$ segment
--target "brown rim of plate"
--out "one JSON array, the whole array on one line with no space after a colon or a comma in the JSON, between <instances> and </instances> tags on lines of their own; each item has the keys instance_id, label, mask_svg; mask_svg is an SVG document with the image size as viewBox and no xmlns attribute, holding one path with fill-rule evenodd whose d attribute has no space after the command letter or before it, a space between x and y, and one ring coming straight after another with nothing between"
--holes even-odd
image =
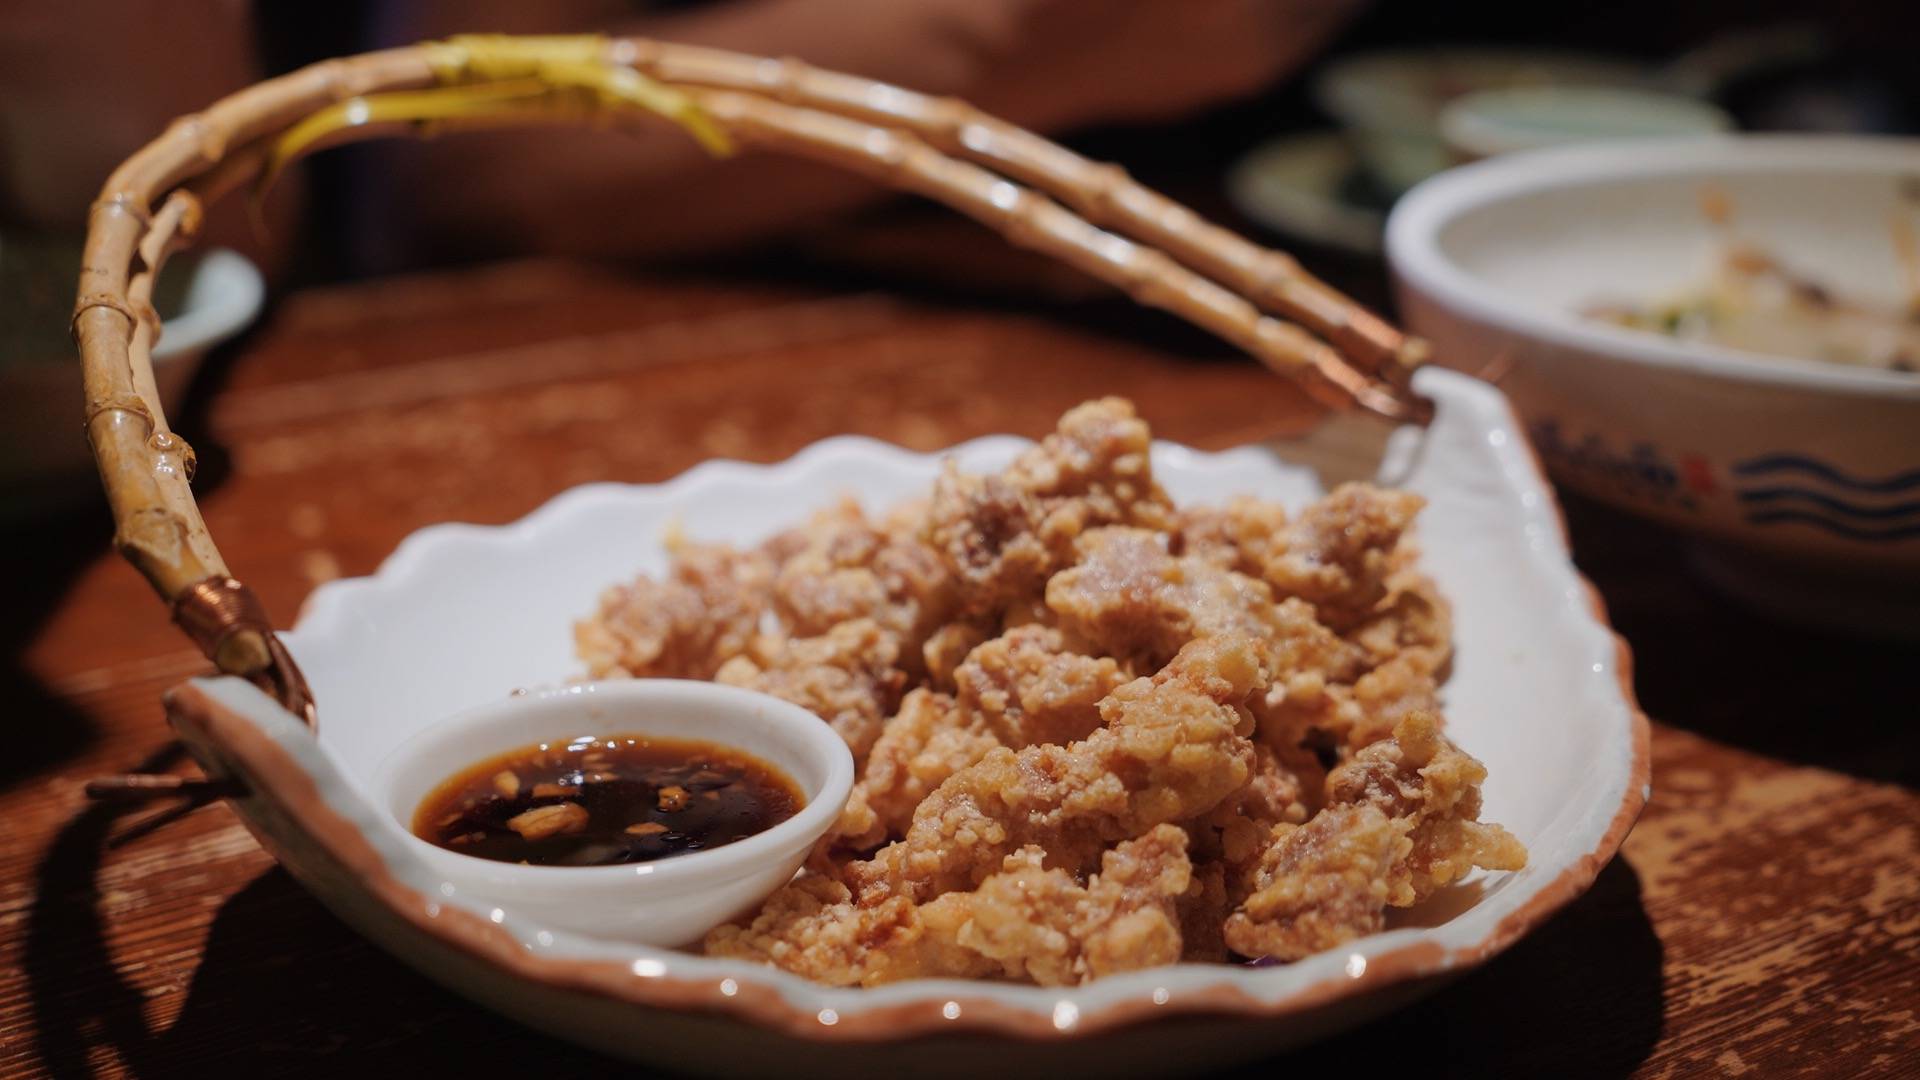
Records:
<instances>
[{"instance_id":1,"label":"brown rim of plate","mask_svg":"<svg viewBox=\"0 0 1920 1080\"><path fill-rule=\"evenodd\" d=\"M988 998L947 995L844 1012L795 1006L779 989L744 978L673 978L640 974L627 963L536 955L501 927L457 907L441 904L395 879L373 844L326 802L309 774L280 745L239 714L190 683L177 686L167 694L168 715L186 739L217 755L221 764L248 781L249 799L264 800L301 827L324 857L363 882L382 908L441 946L498 969L506 976L647 1007L714 1012L819 1042L882 1042L934 1034L993 1034L1044 1040L1074 1039L1153 1019L1189 1014L1273 1018L1298 1014L1367 991L1459 969L1490 959L1587 889L1619 848L1644 806L1650 790L1650 725L1633 692L1631 648L1612 628L1599 592L1575 569L1593 616L1615 638L1615 675L1630 713L1631 761L1622 799L1599 843L1471 946L1453 950L1425 940L1372 956L1360 976L1333 975L1268 1002L1229 982L1183 991L1159 1001L1145 994L1083 1013L1066 1026L1032 1009ZM1565 520L1535 452L1522 441L1566 539ZM263 845L274 852L274 839L256 832Z\"/></svg>"}]
</instances>

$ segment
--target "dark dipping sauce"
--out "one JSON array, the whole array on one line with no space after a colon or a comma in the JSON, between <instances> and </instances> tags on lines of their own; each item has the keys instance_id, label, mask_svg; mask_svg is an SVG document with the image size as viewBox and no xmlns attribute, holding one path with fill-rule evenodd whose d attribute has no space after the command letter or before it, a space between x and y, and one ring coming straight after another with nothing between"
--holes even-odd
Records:
<instances>
[{"instance_id":1,"label":"dark dipping sauce","mask_svg":"<svg viewBox=\"0 0 1920 1080\"><path fill-rule=\"evenodd\" d=\"M805 802L796 784L775 767L734 748L704 742L616 734L536 745L492 757L457 773L430 793L414 815L414 834L441 848L480 858L533 865L579 867L639 863L721 846L760 833L793 816Z\"/></svg>"}]
</instances>

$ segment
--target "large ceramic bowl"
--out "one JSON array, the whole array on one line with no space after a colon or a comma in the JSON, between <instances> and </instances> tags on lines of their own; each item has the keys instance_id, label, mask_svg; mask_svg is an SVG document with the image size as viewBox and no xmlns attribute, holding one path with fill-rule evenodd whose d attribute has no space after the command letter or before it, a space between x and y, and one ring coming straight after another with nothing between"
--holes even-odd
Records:
<instances>
[{"instance_id":1,"label":"large ceramic bowl","mask_svg":"<svg viewBox=\"0 0 1920 1080\"><path fill-rule=\"evenodd\" d=\"M753 542L848 492L875 506L927 489L942 460L862 439L829 439L774 467L710 462L665 485L579 487L510 527L436 526L410 537L373 577L317 589L287 644L310 677L319 707L318 737L250 685L232 678L191 683L170 696L172 720L210 772L237 776L250 792L234 806L294 875L351 925L449 987L528 1024L620 1055L702 1071L860 1074L906 1068L914 1074L1161 1071L1256 1057L1364 1020L1492 956L1587 887L1621 841L1648 793L1647 731L1630 695L1626 653L1571 564L1553 499L1502 396L1481 382L1433 369L1417 384L1440 405L1432 427L1392 431L1370 420L1325 424L1310 442L1209 453L1157 444L1155 471L1178 500L1208 502L1247 492L1299 506L1338 480L1372 477L1428 496L1418 532L1426 563L1455 606L1458 657L1445 692L1452 734L1489 766L1484 815L1509 827L1531 851L1524 871L1477 878L1382 933L1289 966L1180 965L1128 973L1069 990L956 980L911 981L870 990L826 988L762 966L555 930L517 910L511 899L472 896L433 871L386 808L368 797L388 753L443 717L579 673L569 628L607 584L666 564L656 539L676 521L693 537ZM951 451L969 469L997 468L1029 443L997 436Z\"/></svg>"},{"instance_id":2,"label":"large ceramic bowl","mask_svg":"<svg viewBox=\"0 0 1920 1080\"><path fill-rule=\"evenodd\" d=\"M1920 174L1920 140L1721 136L1554 149L1493 159L1437 176L1406 196L1389 220L1388 245L1403 316L1445 363L1476 370L1505 369L1501 379L1555 478L1585 493L1718 541L1722 554L1763 565L1869 576L1872 590L1909 590L1920 580L1920 375L1758 355L1614 326L1580 314L1594 302L1654 300L1706 280L1723 248L1701 209L1703 189L1712 184L1732 199L1735 232L1845 297L1898 307L1909 300L1889 225L1895 213L1919 213L1902 193Z\"/></svg>"}]
</instances>

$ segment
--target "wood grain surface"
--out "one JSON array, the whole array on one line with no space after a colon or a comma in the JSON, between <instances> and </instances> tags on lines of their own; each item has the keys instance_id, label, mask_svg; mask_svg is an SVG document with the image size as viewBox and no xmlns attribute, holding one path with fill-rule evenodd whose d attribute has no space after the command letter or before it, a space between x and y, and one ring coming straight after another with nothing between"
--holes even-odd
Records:
<instances>
[{"instance_id":1,"label":"wood grain surface","mask_svg":"<svg viewBox=\"0 0 1920 1080\"><path fill-rule=\"evenodd\" d=\"M1131 395L1162 437L1220 448L1307 420L1301 396L1256 366L1153 315L1105 301L1022 302L880 286L872 275L595 275L565 263L525 262L294 293L214 374L182 427L200 450L205 517L231 563L284 625L316 583L370 571L411 530L440 521L509 522L575 483L663 480L710 456L775 461L824 436L856 432L924 450L994 431L1039 435L1064 408L1099 392ZM1694 582L1678 540L1577 500L1567 506L1578 555L1636 651L1638 688L1654 724L1654 798L1622 852L1587 895L1506 954L1419 1005L1248 1075L1368 1065L1418 1075L1692 1076L1894 1076L1920 1073L1920 733L1915 648L1808 633L1751 617ZM219 805L152 828L150 810L88 805L79 789L85 778L166 757L159 691L202 668L143 582L108 552L105 509L89 503L0 525L16 568L0 620L8 746L0 758L0 1075L387 1075L559 1076L606 1072L608 1062L521 1029L438 988L355 937L292 883Z\"/></svg>"}]
</instances>

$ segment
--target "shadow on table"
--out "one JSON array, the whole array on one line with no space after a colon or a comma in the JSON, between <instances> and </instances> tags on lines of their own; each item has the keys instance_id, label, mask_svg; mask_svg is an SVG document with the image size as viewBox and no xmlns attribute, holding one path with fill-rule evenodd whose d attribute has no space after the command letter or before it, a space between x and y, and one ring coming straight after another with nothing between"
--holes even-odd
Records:
<instances>
[{"instance_id":1,"label":"shadow on table","mask_svg":"<svg viewBox=\"0 0 1920 1080\"><path fill-rule=\"evenodd\" d=\"M0 507L0 546L15 566L29 568L12 576L6 603L0 603L0 701L6 702L10 717L8 751L0 759L0 790L47 771L84 751L98 736L92 722L26 670L21 657L87 567L111 551L115 525L93 472L43 482L30 491L13 493L20 501ZM199 465L194 480L195 495L202 499L219 487L229 469L225 453L205 433L206 409L240 349L230 344L212 353L195 380L193 393L173 425L194 445ZM155 599L150 606L127 614L160 622L167 617L165 608Z\"/></svg>"},{"instance_id":2,"label":"shadow on table","mask_svg":"<svg viewBox=\"0 0 1920 1080\"><path fill-rule=\"evenodd\" d=\"M1603 593L1613 623L1633 648L1636 688L1644 710L1657 721L1770 757L1838 771L1864 779L1920 787L1920 727L1913 724L1912 674L1920 662L1920 646L1785 625L1751 612L1698 579L1690 569L1684 540L1668 531L1565 492L1561 493L1578 565Z\"/></svg>"},{"instance_id":3,"label":"shadow on table","mask_svg":"<svg viewBox=\"0 0 1920 1080\"><path fill-rule=\"evenodd\" d=\"M95 805L65 828L41 867L26 952L39 1058L56 1076L90 1076L89 1059L104 1045L136 1076L209 1075L335 1076L377 1061L383 1074L572 1075L631 1069L534 1033L459 999L380 952L333 918L278 868L261 875L221 905L176 1021L159 1031L147 1018L145 995L116 969L105 945L94 878L115 815L112 807ZM1546 1075L1603 1078L1625 1075L1646 1057L1661 1031L1661 947L1641 906L1639 880L1626 861L1606 868L1590 892L1491 964L1415 1005L1348 1035L1294 1053L1282 1065L1348 1071L1354 1062L1421 1075Z\"/></svg>"},{"instance_id":4,"label":"shadow on table","mask_svg":"<svg viewBox=\"0 0 1920 1080\"><path fill-rule=\"evenodd\" d=\"M1551 1076L1580 1080L1627 1076L1649 1056L1663 1026L1662 947L1642 906L1639 877L1625 858L1617 858L1602 871L1590 891L1498 958L1420 1002L1359 1029L1243 1071L1240 1075L1341 1075L1360 1070L1374 1075L1489 1077L1498 1076Z\"/></svg>"},{"instance_id":5,"label":"shadow on table","mask_svg":"<svg viewBox=\"0 0 1920 1080\"><path fill-rule=\"evenodd\" d=\"M28 571L10 576L8 601L0 605L0 701L5 701L10 716L8 750L0 759L0 790L40 773L79 752L95 738L89 719L49 691L24 665L23 654L80 571L105 551L114 528L103 506L87 504L26 510L11 507L0 521L0 547L16 565Z\"/></svg>"}]
</instances>

